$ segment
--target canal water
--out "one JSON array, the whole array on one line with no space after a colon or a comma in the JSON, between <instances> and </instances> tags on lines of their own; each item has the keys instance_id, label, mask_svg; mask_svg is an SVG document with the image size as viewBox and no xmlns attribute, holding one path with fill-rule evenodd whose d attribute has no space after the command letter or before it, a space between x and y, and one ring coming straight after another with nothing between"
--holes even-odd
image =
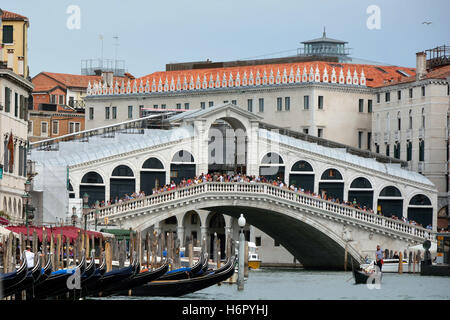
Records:
<instances>
[{"instance_id":1,"label":"canal water","mask_svg":"<svg viewBox=\"0 0 450 320\"><path fill-rule=\"evenodd\" d=\"M371 290L365 285L355 285L351 272L310 271L299 269L283 269L264 268L249 271L249 277L246 281L244 291L237 291L237 284L227 284L215 285L197 292L177 298L157 297L111 297L103 299L138 300L170 300L294 300L383 300L413 300L417 299L424 300L450 300L450 277L442 277L422 276L418 274L401 274L385 273L378 289L373 285Z\"/></svg>"}]
</instances>

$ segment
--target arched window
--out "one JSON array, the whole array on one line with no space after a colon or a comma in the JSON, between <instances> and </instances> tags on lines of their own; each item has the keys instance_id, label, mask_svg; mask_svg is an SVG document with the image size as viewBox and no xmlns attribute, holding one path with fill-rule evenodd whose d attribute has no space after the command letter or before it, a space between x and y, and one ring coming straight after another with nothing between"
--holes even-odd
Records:
<instances>
[{"instance_id":1,"label":"arched window","mask_svg":"<svg viewBox=\"0 0 450 320\"><path fill-rule=\"evenodd\" d=\"M372 187L372 186L369 180L363 177L360 177L353 180L350 186L350 188L363 189L371 189Z\"/></svg>"},{"instance_id":2,"label":"arched window","mask_svg":"<svg viewBox=\"0 0 450 320\"><path fill-rule=\"evenodd\" d=\"M380 193L380 197L400 197L402 196L400 190L397 188L393 186L388 186L384 188L383 188L381 192Z\"/></svg>"},{"instance_id":3,"label":"arched window","mask_svg":"<svg viewBox=\"0 0 450 320\"><path fill-rule=\"evenodd\" d=\"M144 163L142 167L144 169L164 169L164 167L161 161L158 159L154 157L147 159Z\"/></svg>"},{"instance_id":4,"label":"arched window","mask_svg":"<svg viewBox=\"0 0 450 320\"><path fill-rule=\"evenodd\" d=\"M401 199L402 195L399 189L394 186L387 186L381 190L378 200L377 212L387 217L391 217L395 216L400 219L403 217L403 199Z\"/></svg>"},{"instance_id":5,"label":"arched window","mask_svg":"<svg viewBox=\"0 0 450 320\"><path fill-rule=\"evenodd\" d=\"M313 169L310 163L306 161L300 160L295 163L292 167L289 176L289 185L292 185L304 191L314 192L314 181L315 177Z\"/></svg>"},{"instance_id":6,"label":"arched window","mask_svg":"<svg viewBox=\"0 0 450 320\"><path fill-rule=\"evenodd\" d=\"M189 152L185 150L181 150L174 154L172 159L170 175L170 179L177 184L181 182L183 178L187 179L195 176L196 172L196 166L194 163L194 159L193 155Z\"/></svg>"},{"instance_id":7,"label":"arched window","mask_svg":"<svg viewBox=\"0 0 450 320\"><path fill-rule=\"evenodd\" d=\"M86 173L83 177L81 182L83 183L96 184L103 184L103 180L101 176L96 172L93 171Z\"/></svg>"},{"instance_id":8,"label":"arched window","mask_svg":"<svg viewBox=\"0 0 450 320\"><path fill-rule=\"evenodd\" d=\"M409 129L412 129L413 125L412 112L412 110L409 110Z\"/></svg>"},{"instance_id":9,"label":"arched window","mask_svg":"<svg viewBox=\"0 0 450 320\"><path fill-rule=\"evenodd\" d=\"M263 157L261 163L264 164L283 164L284 162L280 155L274 152L269 152Z\"/></svg>"},{"instance_id":10,"label":"arched window","mask_svg":"<svg viewBox=\"0 0 450 320\"><path fill-rule=\"evenodd\" d=\"M418 194L411 198L408 207L408 219L416 222L426 228L428 225L432 225L433 211L433 207L431 202L429 198L422 194Z\"/></svg>"},{"instance_id":11,"label":"arched window","mask_svg":"<svg viewBox=\"0 0 450 320\"><path fill-rule=\"evenodd\" d=\"M97 172L91 171L84 175L80 184L80 197L82 197L85 193L89 196L88 200L88 204L91 206L93 204L97 201L101 202L105 200L105 187L104 182L101 176Z\"/></svg>"},{"instance_id":12,"label":"arched window","mask_svg":"<svg viewBox=\"0 0 450 320\"><path fill-rule=\"evenodd\" d=\"M307 162L302 160L298 161L292 166L291 171L309 172L312 172L313 170L312 166Z\"/></svg>"},{"instance_id":13,"label":"arched window","mask_svg":"<svg viewBox=\"0 0 450 320\"><path fill-rule=\"evenodd\" d=\"M371 209L373 206L373 191L372 186L369 180L363 177L359 177L354 179L351 184L349 189L348 196L348 200L355 203L362 209Z\"/></svg>"},{"instance_id":14,"label":"arched window","mask_svg":"<svg viewBox=\"0 0 450 320\"><path fill-rule=\"evenodd\" d=\"M343 180L341 173L337 170L332 168L324 171L321 177L321 180Z\"/></svg>"},{"instance_id":15,"label":"arched window","mask_svg":"<svg viewBox=\"0 0 450 320\"><path fill-rule=\"evenodd\" d=\"M285 175L285 170L284 161L278 153L273 152L269 152L262 158L260 168L260 175L265 177L268 180L280 180L284 181Z\"/></svg>"},{"instance_id":16,"label":"arched window","mask_svg":"<svg viewBox=\"0 0 450 320\"><path fill-rule=\"evenodd\" d=\"M431 205L431 203L430 199L426 196L422 194L417 194L419 195L416 195L410 200L409 205L419 205L423 206L424 205Z\"/></svg>"},{"instance_id":17,"label":"arched window","mask_svg":"<svg viewBox=\"0 0 450 320\"><path fill-rule=\"evenodd\" d=\"M321 182L319 182L319 194L328 199L335 199L341 201L343 200L344 192L344 185L343 178L340 172L333 168L331 168L324 171L321 176Z\"/></svg>"},{"instance_id":18,"label":"arched window","mask_svg":"<svg viewBox=\"0 0 450 320\"><path fill-rule=\"evenodd\" d=\"M181 150L174 154L174 155L172 159L172 162L179 162L188 163L192 163L194 162L194 158L192 154L189 152L185 150Z\"/></svg>"},{"instance_id":19,"label":"arched window","mask_svg":"<svg viewBox=\"0 0 450 320\"><path fill-rule=\"evenodd\" d=\"M400 132L401 128L401 119L400 110L397 114L397 130L399 130Z\"/></svg>"},{"instance_id":20,"label":"arched window","mask_svg":"<svg viewBox=\"0 0 450 320\"><path fill-rule=\"evenodd\" d=\"M125 165L119 165L113 170L112 175L113 176L131 177L135 176L134 175L132 169Z\"/></svg>"},{"instance_id":21,"label":"arched window","mask_svg":"<svg viewBox=\"0 0 450 320\"><path fill-rule=\"evenodd\" d=\"M113 171L111 175L110 182L110 199L113 204L115 201L127 196L131 196L136 190L134 174L131 168L125 165L118 165Z\"/></svg>"}]
</instances>

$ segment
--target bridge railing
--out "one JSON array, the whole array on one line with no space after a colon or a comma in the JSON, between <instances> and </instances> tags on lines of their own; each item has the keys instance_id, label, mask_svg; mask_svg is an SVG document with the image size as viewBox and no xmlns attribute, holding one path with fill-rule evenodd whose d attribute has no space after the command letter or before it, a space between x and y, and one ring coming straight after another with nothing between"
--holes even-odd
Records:
<instances>
[{"instance_id":1,"label":"bridge railing","mask_svg":"<svg viewBox=\"0 0 450 320\"><path fill-rule=\"evenodd\" d=\"M309 195L265 183L231 182L205 182L171 190L164 192L99 208L97 219L101 219L118 214L145 208L179 199L183 199L193 197L200 194L211 194L218 193L222 195L229 193L234 194L264 194L275 198L279 198L305 206L320 209L329 213L346 217L368 224L388 229L412 236L427 239L434 239L434 232L425 228L394 219L333 202ZM95 220L95 209L88 211L88 220Z\"/></svg>"}]
</instances>

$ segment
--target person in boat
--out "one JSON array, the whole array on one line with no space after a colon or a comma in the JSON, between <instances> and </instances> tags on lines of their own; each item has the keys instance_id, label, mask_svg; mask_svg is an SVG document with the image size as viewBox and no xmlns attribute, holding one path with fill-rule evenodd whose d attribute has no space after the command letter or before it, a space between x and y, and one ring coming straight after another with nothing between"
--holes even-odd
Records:
<instances>
[{"instance_id":1,"label":"person in boat","mask_svg":"<svg viewBox=\"0 0 450 320\"><path fill-rule=\"evenodd\" d=\"M25 258L27 262L27 265L28 269L32 269L34 266L34 258L35 254L32 252L31 251L31 247L28 245L27 247L26 245Z\"/></svg>"},{"instance_id":2,"label":"person in boat","mask_svg":"<svg viewBox=\"0 0 450 320\"><path fill-rule=\"evenodd\" d=\"M398 255L397 251L395 251L393 257L391 258L395 259L399 259L399 255Z\"/></svg>"},{"instance_id":3,"label":"person in boat","mask_svg":"<svg viewBox=\"0 0 450 320\"><path fill-rule=\"evenodd\" d=\"M375 254L376 256L376 264L379 268L381 273L383 261L383 250L381 250L380 245L377 245L377 249Z\"/></svg>"}]
</instances>

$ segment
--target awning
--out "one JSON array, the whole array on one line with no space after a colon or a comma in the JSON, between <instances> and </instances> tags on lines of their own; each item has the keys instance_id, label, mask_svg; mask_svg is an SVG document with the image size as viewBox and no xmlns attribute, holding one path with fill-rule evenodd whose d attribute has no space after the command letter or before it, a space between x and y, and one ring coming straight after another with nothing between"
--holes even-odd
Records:
<instances>
[{"instance_id":1,"label":"awning","mask_svg":"<svg viewBox=\"0 0 450 320\"><path fill-rule=\"evenodd\" d=\"M0 226L0 236L9 236L11 232L11 231L4 227ZM18 234L13 232L13 235L17 238L19 238L19 235Z\"/></svg>"},{"instance_id":2,"label":"awning","mask_svg":"<svg viewBox=\"0 0 450 320\"><path fill-rule=\"evenodd\" d=\"M116 239L121 240L129 240L130 238L130 230L124 229L101 229L100 231L108 233L114 235ZM133 231L134 236L137 233Z\"/></svg>"},{"instance_id":3,"label":"awning","mask_svg":"<svg viewBox=\"0 0 450 320\"><path fill-rule=\"evenodd\" d=\"M0 225L7 225L9 224L9 220L3 217L0 217Z\"/></svg>"},{"instance_id":4,"label":"awning","mask_svg":"<svg viewBox=\"0 0 450 320\"><path fill-rule=\"evenodd\" d=\"M77 238L79 233L84 233L84 230L73 226L53 227L29 226L29 234L31 239L34 231L36 231L39 241L42 241L42 236L44 227L47 233L47 240L50 241L50 234L56 239L57 235L62 233L63 237L70 242ZM16 233L21 234L27 235L27 226L9 226L5 228ZM103 238L103 233L99 232L87 230L86 232L90 239L92 235L96 238Z\"/></svg>"}]
</instances>

